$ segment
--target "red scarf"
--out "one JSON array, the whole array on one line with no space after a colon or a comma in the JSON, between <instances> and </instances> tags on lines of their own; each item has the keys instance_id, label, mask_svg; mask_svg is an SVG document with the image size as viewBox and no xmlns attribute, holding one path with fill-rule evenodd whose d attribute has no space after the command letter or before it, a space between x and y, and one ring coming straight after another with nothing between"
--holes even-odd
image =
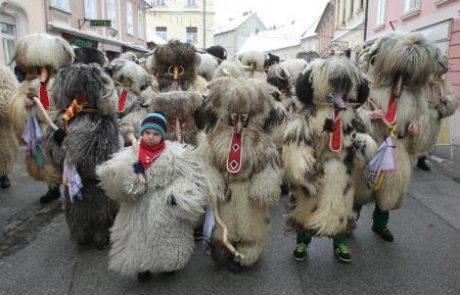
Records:
<instances>
[{"instance_id":1,"label":"red scarf","mask_svg":"<svg viewBox=\"0 0 460 295\"><path fill-rule=\"evenodd\" d=\"M165 140L163 139L158 145L154 146L147 145L142 139L139 146L139 150L138 159L142 165L144 169L148 169L158 157L159 157L166 147Z\"/></svg>"}]
</instances>

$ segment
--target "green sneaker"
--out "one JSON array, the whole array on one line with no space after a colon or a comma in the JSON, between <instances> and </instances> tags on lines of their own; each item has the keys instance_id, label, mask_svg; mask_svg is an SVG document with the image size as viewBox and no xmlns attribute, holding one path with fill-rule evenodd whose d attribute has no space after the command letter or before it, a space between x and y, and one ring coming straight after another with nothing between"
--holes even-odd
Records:
<instances>
[{"instance_id":1,"label":"green sneaker","mask_svg":"<svg viewBox=\"0 0 460 295\"><path fill-rule=\"evenodd\" d=\"M351 251L350 249L347 245L343 244L338 244L334 249L334 253L338 260L345 263L351 263Z\"/></svg>"},{"instance_id":2,"label":"green sneaker","mask_svg":"<svg viewBox=\"0 0 460 295\"><path fill-rule=\"evenodd\" d=\"M307 252L307 248L308 244L303 242L301 242L296 245L296 248L293 253L293 257L295 261L300 261L298 262L305 260L305 259Z\"/></svg>"}]
</instances>

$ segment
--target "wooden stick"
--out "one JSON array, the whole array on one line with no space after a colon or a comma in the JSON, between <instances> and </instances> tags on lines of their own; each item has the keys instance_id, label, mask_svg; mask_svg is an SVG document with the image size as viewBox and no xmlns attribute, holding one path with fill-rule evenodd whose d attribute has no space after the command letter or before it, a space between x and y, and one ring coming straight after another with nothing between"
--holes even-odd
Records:
<instances>
[{"instance_id":1,"label":"wooden stick","mask_svg":"<svg viewBox=\"0 0 460 295\"><path fill-rule=\"evenodd\" d=\"M229 241L228 238L228 229L227 227L220 217L220 216L218 211L217 200L209 196L208 198L216 221L221 227L223 231L223 243L232 254L234 257L239 258L244 258L244 255L238 252L234 247Z\"/></svg>"},{"instance_id":2,"label":"wooden stick","mask_svg":"<svg viewBox=\"0 0 460 295\"><path fill-rule=\"evenodd\" d=\"M34 102L37 104L39 110L45 119L48 125L55 131L59 129L57 125L55 125L51 118L50 118L48 114L44 108L38 97L33 97Z\"/></svg>"},{"instance_id":3,"label":"wooden stick","mask_svg":"<svg viewBox=\"0 0 460 295\"><path fill-rule=\"evenodd\" d=\"M371 106L374 110L377 109L383 109L379 107L375 101L371 98L369 98L368 101ZM393 127L393 126L388 123L385 119L386 118L380 118L385 125L390 129L394 128Z\"/></svg>"}]
</instances>

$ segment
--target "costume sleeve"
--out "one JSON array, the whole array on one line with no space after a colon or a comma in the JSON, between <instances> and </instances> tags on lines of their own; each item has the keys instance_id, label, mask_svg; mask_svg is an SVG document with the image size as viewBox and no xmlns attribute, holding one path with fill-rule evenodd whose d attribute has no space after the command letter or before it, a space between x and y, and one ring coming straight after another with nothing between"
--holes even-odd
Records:
<instances>
[{"instance_id":1,"label":"costume sleeve","mask_svg":"<svg viewBox=\"0 0 460 295\"><path fill-rule=\"evenodd\" d=\"M267 164L263 170L256 174L252 176L250 182L250 186L249 197L257 204L262 207L275 205L279 201L281 193L280 187L282 182L282 176L283 172L281 166L281 160L279 154L274 146L267 150L268 159L267 160Z\"/></svg>"},{"instance_id":2,"label":"costume sleeve","mask_svg":"<svg viewBox=\"0 0 460 295\"><path fill-rule=\"evenodd\" d=\"M443 86L445 90L446 102L443 106L440 113L443 118L446 117L450 116L454 114L458 106L458 102L459 98L453 87L446 81L444 81L444 85Z\"/></svg>"},{"instance_id":3,"label":"costume sleeve","mask_svg":"<svg viewBox=\"0 0 460 295\"><path fill-rule=\"evenodd\" d=\"M134 173L133 165L137 160L134 152L130 146L114 154L111 159L97 166L96 173L101 182L101 186L109 198L119 202L136 201L145 191L145 184L140 183L139 180L138 175Z\"/></svg>"},{"instance_id":4,"label":"costume sleeve","mask_svg":"<svg viewBox=\"0 0 460 295\"><path fill-rule=\"evenodd\" d=\"M312 188L312 184L309 177L316 173L316 168L317 162L313 147L307 144L310 140L310 132L307 128L305 121L301 117L297 117L288 123L285 133L282 158L284 163L285 175L287 179L292 184L296 186L307 187Z\"/></svg>"}]
</instances>

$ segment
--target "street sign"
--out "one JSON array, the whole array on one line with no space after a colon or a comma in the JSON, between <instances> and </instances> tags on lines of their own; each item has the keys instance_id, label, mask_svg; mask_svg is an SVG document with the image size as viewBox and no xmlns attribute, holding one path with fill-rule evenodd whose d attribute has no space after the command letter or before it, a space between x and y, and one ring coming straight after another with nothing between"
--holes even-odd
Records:
<instances>
[{"instance_id":1,"label":"street sign","mask_svg":"<svg viewBox=\"0 0 460 295\"><path fill-rule=\"evenodd\" d=\"M90 26L105 27L110 27L111 25L111 20L90 20Z\"/></svg>"}]
</instances>

